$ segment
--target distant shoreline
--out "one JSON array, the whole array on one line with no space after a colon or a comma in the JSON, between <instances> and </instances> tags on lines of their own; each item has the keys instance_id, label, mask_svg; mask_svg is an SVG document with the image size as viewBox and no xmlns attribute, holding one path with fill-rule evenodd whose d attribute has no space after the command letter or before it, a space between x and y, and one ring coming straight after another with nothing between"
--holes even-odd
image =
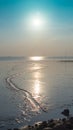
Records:
<instances>
[{"instance_id":1,"label":"distant shoreline","mask_svg":"<svg viewBox=\"0 0 73 130\"><path fill-rule=\"evenodd\" d=\"M60 62L73 62L73 60L60 60Z\"/></svg>"}]
</instances>

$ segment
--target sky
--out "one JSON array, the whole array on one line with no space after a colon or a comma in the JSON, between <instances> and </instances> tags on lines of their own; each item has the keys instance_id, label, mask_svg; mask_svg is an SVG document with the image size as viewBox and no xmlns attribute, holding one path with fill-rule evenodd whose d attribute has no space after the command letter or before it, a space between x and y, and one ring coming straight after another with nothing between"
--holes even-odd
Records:
<instances>
[{"instance_id":1,"label":"sky","mask_svg":"<svg viewBox=\"0 0 73 130\"><path fill-rule=\"evenodd\" d=\"M0 56L65 56L65 55L69 56L73 56L73 0L0 0ZM36 21L41 21L39 22L41 23L36 23Z\"/></svg>"}]
</instances>

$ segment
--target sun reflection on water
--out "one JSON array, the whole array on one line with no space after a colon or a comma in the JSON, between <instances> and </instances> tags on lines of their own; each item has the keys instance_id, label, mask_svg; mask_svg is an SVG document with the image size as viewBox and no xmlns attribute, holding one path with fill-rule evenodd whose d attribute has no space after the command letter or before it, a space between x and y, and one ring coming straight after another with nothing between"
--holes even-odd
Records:
<instances>
[{"instance_id":1,"label":"sun reflection on water","mask_svg":"<svg viewBox=\"0 0 73 130\"><path fill-rule=\"evenodd\" d=\"M41 90L40 81L41 74L39 70L36 70L33 76L34 76L34 83L33 90L34 96L36 99L40 98L40 94ZM35 67L40 68L40 65L38 64L35 65L37 66Z\"/></svg>"},{"instance_id":2,"label":"sun reflection on water","mask_svg":"<svg viewBox=\"0 0 73 130\"><path fill-rule=\"evenodd\" d=\"M36 72L34 76L37 80L38 82L38 78L40 78L41 77L40 72Z\"/></svg>"},{"instance_id":3,"label":"sun reflection on water","mask_svg":"<svg viewBox=\"0 0 73 130\"><path fill-rule=\"evenodd\" d=\"M40 92L40 85L38 80L35 80L34 89L35 95L37 95L38 96Z\"/></svg>"}]
</instances>

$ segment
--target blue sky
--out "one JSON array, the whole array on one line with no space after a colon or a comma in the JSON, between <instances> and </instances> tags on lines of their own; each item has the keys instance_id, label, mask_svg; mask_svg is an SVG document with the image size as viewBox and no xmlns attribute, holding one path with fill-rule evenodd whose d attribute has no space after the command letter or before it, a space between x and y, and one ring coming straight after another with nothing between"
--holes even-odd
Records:
<instances>
[{"instance_id":1,"label":"blue sky","mask_svg":"<svg viewBox=\"0 0 73 130\"><path fill-rule=\"evenodd\" d=\"M73 55L73 0L0 0L0 55L22 55L26 56L33 55L41 55L48 56L65 55L65 51L67 51L67 55ZM40 13L40 14L46 22L45 27L43 30L38 30L33 32L31 29L28 29L27 24L29 27L30 21L29 16L35 16L37 12ZM42 51L41 49L42 47Z\"/></svg>"}]
</instances>

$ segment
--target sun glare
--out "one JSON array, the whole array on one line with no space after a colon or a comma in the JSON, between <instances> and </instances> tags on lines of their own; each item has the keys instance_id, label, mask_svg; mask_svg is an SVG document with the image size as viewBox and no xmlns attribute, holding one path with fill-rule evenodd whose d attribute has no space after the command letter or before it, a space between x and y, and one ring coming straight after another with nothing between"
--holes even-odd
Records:
<instances>
[{"instance_id":1,"label":"sun glare","mask_svg":"<svg viewBox=\"0 0 73 130\"><path fill-rule=\"evenodd\" d=\"M43 60L43 57L35 56L34 57L30 57L30 60L37 61Z\"/></svg>"}]
</instances>

